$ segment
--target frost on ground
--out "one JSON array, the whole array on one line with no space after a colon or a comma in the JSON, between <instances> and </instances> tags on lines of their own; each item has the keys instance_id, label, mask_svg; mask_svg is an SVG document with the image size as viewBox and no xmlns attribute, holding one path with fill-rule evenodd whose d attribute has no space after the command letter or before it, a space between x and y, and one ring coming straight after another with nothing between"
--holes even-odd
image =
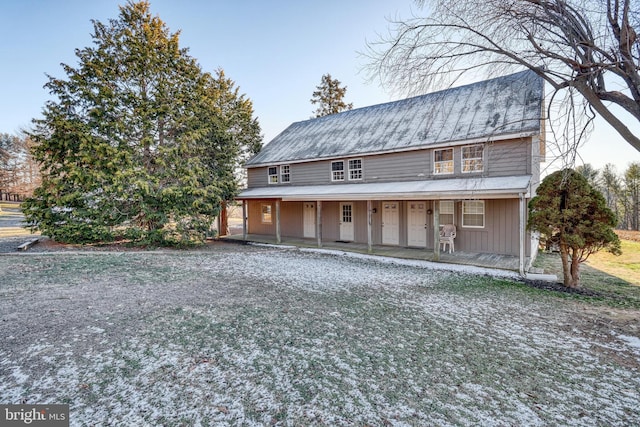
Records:
<instances>
[{"instance_id":1,"label":"frost on ground","mask_svg":"<svg viewBox=\"0 0 640 427\"><path fill-rule=\"evenodd\" d=\"M530 292L500 280L462 272L438 271L423 267L329 254L225 244L208 252L64 254L0 257L0 267L5 273L0 279L0 403L69 403L72 425L394 425L544 426L549 425L640 425L640 362L638 330L632 323L614 324L578 303Z\"/></svg>"}]
</instances>

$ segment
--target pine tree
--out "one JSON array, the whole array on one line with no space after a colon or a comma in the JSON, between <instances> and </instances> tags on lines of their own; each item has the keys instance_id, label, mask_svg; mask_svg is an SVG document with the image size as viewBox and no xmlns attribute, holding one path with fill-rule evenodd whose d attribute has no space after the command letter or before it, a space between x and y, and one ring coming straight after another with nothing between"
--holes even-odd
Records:
<instances>
[{"instance_id":1,"label":"pine tree","mask_svg":"<svg viewBox=\"0 0 640 427\"><path fill-rule=\"evenodd\" d=\"M321 84L315 88L318 89L313 92L313 96L311 100L311 104L320 104L315 112L315 118L333 114L335 114L346 110L350 110L354 107L352 103L347 104L344 102L344 98L347 88L346 86L342 87L340 86L341 82L336 79L332 79L330 74L322 75Z\"/></svg>"},{"instance_id":2,"label":"pine tree","mask_svg":"<svg viewBox=\"0 0 640 427\"><path fill-rule=\"evenodd\" d=\"M627 207L626 212L629 220L628 223L630 228L636 231L640 229L640 162L631 162L624 173L625 193L625 198Z\"/></svg>"},{"instance_id":3,"label":"pine tree","mask_svg":"<svg viewBox=\"0 0 640 427\"><path fill-rule=\"evenodd\" d=\"M585 177L573 170L565 169L546 176L537 190L537 195L529 202L529 230L540 232L542 243L554 243L559 245L563 268L564 286L577 288L580 284L580 265L593 253L605 249L615 254L621 254L620 242L613 230L617 222L615 214L606 206L606 202L601 192L591 186Z\"/></svg>"},{"instance_id":4,"label":"pine tree","mask_svg":"<svg viewBox=\"0 0 640 427\"><path fill-rule=\"evenodd\" d=\"M106 24L94 20L93 46L76 50L79 66L63 65L67 79L50 78L46 86L59 100L47 102L43 119L34 120L37 129L31 135L37 144L34 153L43 170L43 184L23 207L28 221L44 233L61 241L74 242L109 241L119 237L146 244L187 244L202 241L223 201L233 197L236 177L225 172L236 165L238 150L234 149L210 162L203 155L212 146L218 145L222 153L245 131L251 131L252 151L259 147L259 125L251 118L251 128L220 116L215 104L226 94L214 93L211 75L203 72L187 50L179 47L179 33L171 33L160 18L151 15L148 1L120 6L120 15ZM242 114L252 114L251 102L238 95L230 84L231 98L241 98L245 103ZM226 115L233 117L236 112L230 111Z\"/></svg>"}]
</instances>

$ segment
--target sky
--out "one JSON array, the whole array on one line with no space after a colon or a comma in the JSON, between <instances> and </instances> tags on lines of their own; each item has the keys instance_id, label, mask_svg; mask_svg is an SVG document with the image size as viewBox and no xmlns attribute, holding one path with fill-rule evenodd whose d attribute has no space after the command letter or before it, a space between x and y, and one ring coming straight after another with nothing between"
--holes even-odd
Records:
<instances>
[{"instance_id":1,"label":"sky","mask_svg":"<svg viewBox=\"0 0 640 427\"><path fill-rule=\"evenodd\" d=\"M305 1L281 0L151 0L152 13L159 16L172 32L181 31L180 42L207 72L222 68L252 102L267 143L292 123L311 118L315 109L310 99L323 74L329 73L347 87L345 101L353 103L354 109L399 99L399 95L371 80L364 69L369 60L361 53L366 52L367 42L375 41L388 32L388 18L409 17L415 8L412 0L341 0ZM78 65L74 51L91 45L92 19L104 22L117 17L123 0L15 0L0 2L0 132L15 133L30 126L32 119L40 116L43 107L50 96L43 86L47 81L47 76L66 77L60 64ZM625 142L604 122L599 120L591 137L579 150L581 161L599 168L610 162L621 172L633 161L640 161L640 153ZM633 118L625 121L640 135L640 126ZM552 168L557 164L550 155L545 166Z\"/></svg>"}]
</instances>

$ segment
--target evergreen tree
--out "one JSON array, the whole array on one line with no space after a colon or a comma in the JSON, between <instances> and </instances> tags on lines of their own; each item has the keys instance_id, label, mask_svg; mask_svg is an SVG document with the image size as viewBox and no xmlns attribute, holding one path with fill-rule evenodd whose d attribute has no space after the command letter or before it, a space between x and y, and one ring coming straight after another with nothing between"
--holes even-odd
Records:
<instances>
[{"instance_id":1,"label":"evergreen tree","mask_svg":"<svg viewBox=\"0 0 640 427\"><path fill-rule=\"evenodd\" d=\"M30 136L38 143L33 153L42 166L42 184L24 206L25 215L33 227L61 241L74 242L109 241L119 237L146 244L187 244L202 241L223 201L232 198L236 189L234 175L226 172L237 163L235 140L250 139L253 152L259 148L259 126L253 118L249 119L251 127L235 120L236 113L230 108L223 117L215 106L226 96L239 99L240 115L253 113L251 105L230 83L226 88L231 94L214 92L214 78L203 71L185 49L179 47L179 33L171 33L160 18L151 15L147 0L120 7L120 15L106 24L94 20L93 47L75 50L79 64L76 68L63 64L67 79L50 78L46 86L58 100L46 103L43 119L35 120L36 128ZM215 154L207 151L213 146L219 147ZM251 136L242 136L245 131L252 132Z\"/></svg>"},{"instance_id":2,"label":"evergreen tree","mask_svg":"<svg viewBox=\"0 0 640 427\"><path fill-rule=\"evenodd\" d=\"M619 221L621 219L619 202L621 193L621 186L620 179L617 174L616 168L612 163L606 164L601 172L601 178L602 192L608 206L616 215ZM621 224L618 221L617 225Z\"/></svg>"},{"instance_id":3,"label":"evergreen tree","mask_svg":"<svg viewBox=\"0 0 640 427\"><path fill-rule=\"evenodd\" d=\"M347 88L346 86L342 87L340 86L341 82L336 79L332 79L330 74L322 75L321 84L315 88L318 89L313 92L313 96L311 100L311 104L319 104L317 109L314 113L316 118L332 114L335 114L346 110L350 110L354 107L352 103L347 104L344 102L344 98Z\"/></svg>"},{"instance_id":4,"label":"evergreen tree","mask_svg":"<svg viewBox=\"0 0 640 427\"><path fill-rule=\"evenodd\" d=\"M636 231L640 229L640 162L631 162L629 165L624 174L626 210L626 213L628 217L628 225L631 229Z\"/></svg>"},{"instance_id":5,"label":"evergreen tree","mask_svg":"<svg viewBox=\"0 0 640 427\"><path fill-rule=\"evenodd\" d=\"M600 188L600 171L592 166L590 163L586 163L575 167L575 171L583 176L592 187L596 188Z\"/></svg>"},{"instance_id":6,"label":"evergreen tree","mask_svg":"<svg viewBox=\"0 0 640 427\"><path fill-rule=\"evenodd\" d=\"M564 286L577 288L580 284L580 263L584 262L590 254L605 249L615 254L621 254L620 242L613 230L616 224L615 214L608 208L601 192L592 187L580 173L566 168L547 176L537 189L537 195L529 202L529 217L528 228L533 231L540 232L542 243L554 243L559 245L563 268Z\"/></svg>"}]
</instances>

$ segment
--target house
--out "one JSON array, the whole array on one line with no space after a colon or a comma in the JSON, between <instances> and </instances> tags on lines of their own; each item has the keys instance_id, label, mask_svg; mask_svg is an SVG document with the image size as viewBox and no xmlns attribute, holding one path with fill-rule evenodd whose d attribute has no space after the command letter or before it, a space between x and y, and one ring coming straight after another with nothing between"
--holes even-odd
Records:
<instances>
[{"instance_id":1,"label":"house","mask_svg":"<svg viewBox=\"0 0 640 427\"><path fill-rule=\"evenodd\" d=\"M439 256L439 225L454 224L457 230L455 251L517 256L522 275L535 254L538 241L526 231L527 202L534 194L540 179L540 162L544 160L543 81L532 71L519 73L398 101L356 109L292 124L246 163L248 187L236 198L243 202L244 233L275 236L279 243L283 237L314 239L319 246L330 241L366 243L370 249L375 245L423 248Z\"/></svg>"}]
</instances>

